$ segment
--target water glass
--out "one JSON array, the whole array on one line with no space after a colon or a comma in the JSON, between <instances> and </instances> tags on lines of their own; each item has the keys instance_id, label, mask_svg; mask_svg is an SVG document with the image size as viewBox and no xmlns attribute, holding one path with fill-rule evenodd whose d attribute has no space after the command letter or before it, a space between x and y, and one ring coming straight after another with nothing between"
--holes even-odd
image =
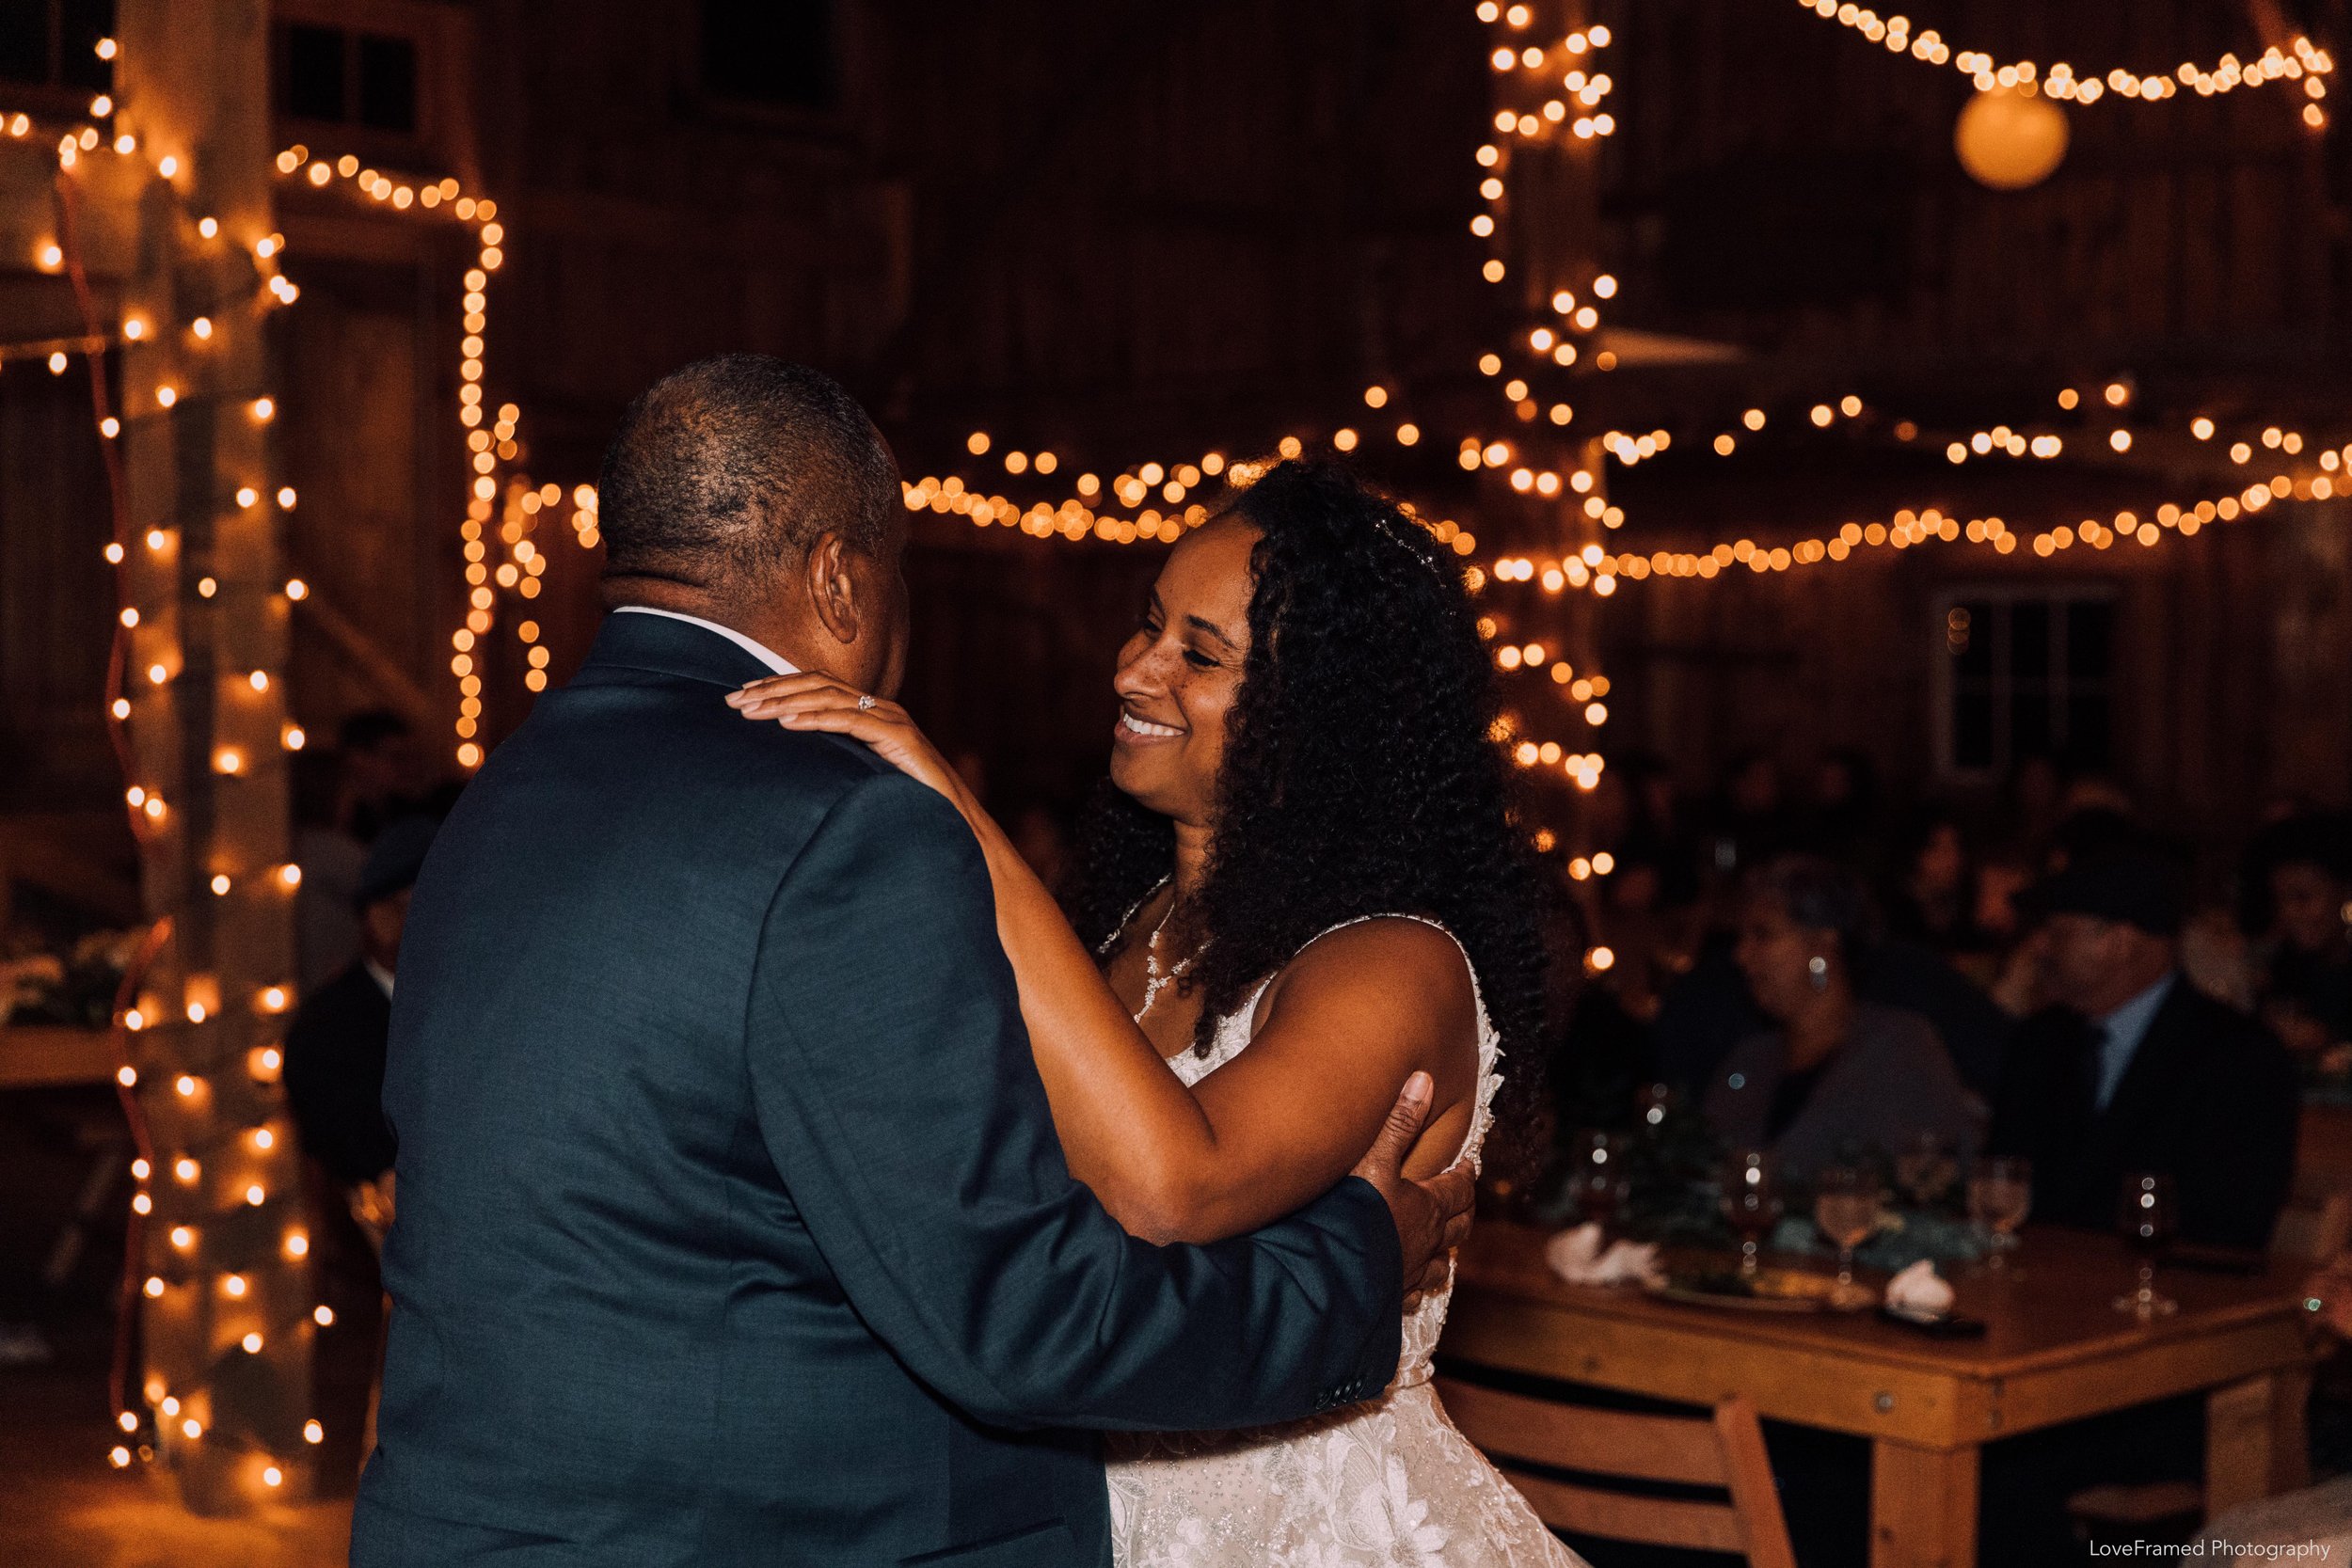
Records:
<instances>
[{"instance_id":1,"label":"water glass","mask_svg":"<svg viewBox=\"0 0 2352 1568\"><path fill-rule=\"evenodd\" d=\"M1822 1233L1838 1250L1838 1284L1851 1286L1854 1251L1876 1228L1882 1205L1882 1191L1875 1174L1858 1166L1841 1165L1822 1169L1815 1184L1814 1219Z\"/></svg>"},{"instance_id":2,"label":"water glass","mask_svg":"<svg viewBox=\"0 0 2352 1568\"><path fill-rule=\"evenodd\" d=\"M1724 1214L1741 1243L1740 1275L1750 1277L1758 1272L1761 1243L1772 1233L1785 1210L1776 1165L1769 1153L1760 1149L1735 1150L1724 1162L1721 1177L1721 1199Z\"/></svg>"},{"instance_id":3,"label":"water glass","mask_svg":"<svg viewBox=\"0 0 2352 1568\"><path fill-rule=\"evenodd\" d=\"M2178 1303L2156 1293L2153 1283L2155 1264L2177 1229L2177 1205L2172 1179L2159 1174L2142 1172L2126 1175L2120 1187L2117 1218L2119 1233L2137 1259L2137 1290L2115 1299L2114 1307L2145 1321L2177 1312Z\"/></svg>"},{"instance_id":4,"label":"water glass","mask_svg":"<svg viewBox=\"0 0 2352 1568\"><path fill-rule=\"evenodd\" d=\"M1968 1182L1967 1198L1970 1220L1989 1240L1988 1268L1997 1271L2006 1267L2005 1254L2014 1246L2014 1234L2024 1224L2031 1208L2031 1163L2021 1157L1988 1157L1979 1161Z\"/></svg>"}]
</instances>

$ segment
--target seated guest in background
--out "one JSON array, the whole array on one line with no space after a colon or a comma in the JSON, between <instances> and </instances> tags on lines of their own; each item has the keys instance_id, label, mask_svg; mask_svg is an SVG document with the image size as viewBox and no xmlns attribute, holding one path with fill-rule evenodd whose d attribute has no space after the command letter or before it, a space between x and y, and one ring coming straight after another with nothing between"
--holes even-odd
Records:
<instances>
[{"instance_id":1,"label":"seated guest in background","mask_svg":"<svg viewBox=\"0 0 2352 1568\"><path fill-rule=\"evenodd\" d=\"M2317 1059L2352 1044L2352 845L2345 822L2337 816L2303 813L2277 824L2264 832L2254 852L2267 903L2267 961L2261 975L2258 1006L2265 1021L2294 1053Z\"/></svg>"},{"instance_id":2,"label":"seated guest in background","mask_svg":"<svg viewBox=\"0 0 2352 1568\"><path fill-rule=\"evenodd\" d=\"M2176 1184L2182 1239L2197 1243L2264 1248L2292 1186L2298 1112L2296 1082L2284 1051L2257 1022L2198 991L2178 973L2176 938L2182 925L2181 897L2174 867L2153 847L2140 847L2075 859L2036 890L2048 1006L2018 1025L2005 1064L1988 1148L2033 1161L2035 1219L2106 1230L2114 1226L2120 1185L2126 1173L2163 1173Z\"/></svg>"},{"instance_id":3,"label":"seated guest in background","mask_svg":"<svg viewBox=\"0 0 2352 1568\"><path fill-rule=\"evenodd\" d=\"M1887 933L1949 955L1981 949L1986 940L1975 926L1976 887L1972 858L1961 822L1947 812L1929 812L1915 819L1899 847L1900 858L1885 900Z\"/></svg>"},{"instance_id":4,"label":"seated guest in background","mask_svg":"<svg viewBox=\"0 0 2352 1568\"><path fill-rule=\"evenodd\" d=\"M324 986L305 997L290 1025L284 1048L283 1081L298 1139L310 1165L313 1278L335 1322L315 1339L312 1372L318 1408L328 1434L321 1472L347 1492L365 1456L373 1426L373 1398L380 1363L383 1294L377 1255L392 1214L394 1138L380 1108L396 965L410 893L435 832L434 820L413 816L385 825L369 849L353 895L360 932L358 956Z\"/></svg>"},{"instance_id":5,"label":"seated guest in background","mask_svg":"<svg viewBox=\"0 0 2352 1568\"><path fill-rule=\"evenodd\" d=\"M1756 1005L1773 1025L1740 1041L1716 1072L1704 1097L1704 1109L1719 1133L1735 1147L1769 1148L1798 1179L1864 1148L1892 1151L1928 1132L1940 1135L1967 1154L1978 1141L1979 1118L1974 1103L1932 1027L1920 1015L1857 998L1853 975L1864 956L1867 906L1857 879L1824 860L1783 855L1750 874L1742 885L1740 927L1734 956Z\"/></svg>"},{"instance_id":6,"label":"seated guest in background","mask_svg":"<svg viewBox=\"0 0 2352 1568\"><path fill-rule=\"evenodd\" d=\"M302 1003L287 1033L283 1076L288 1101L304 1149L343 1191L353 1192L388 1175L395 1146L380 1107L395 969L409 895L436 832L432 819L414 816L387 825L370 847L354 899L360 924L360 956Z\"/></svg>"}]
</instances>

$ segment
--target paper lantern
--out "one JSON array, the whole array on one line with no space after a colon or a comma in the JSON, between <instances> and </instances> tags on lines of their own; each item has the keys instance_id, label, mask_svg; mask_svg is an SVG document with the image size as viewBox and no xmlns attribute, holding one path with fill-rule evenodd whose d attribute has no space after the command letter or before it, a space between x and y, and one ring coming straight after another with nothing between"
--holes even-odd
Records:
<instances>
[{"instance_id":1,"label":"paper lantern","mask_svg":"<svg viewBox=\"0 0 2352 1568\"><path fill-rule=\"evenodd\" d=\"M2048 99L2016 90L1999 89L1976 93L1959 116L1954 134L1955 151L1967 173L1981 184L1996 190L2020 190L2035 185L2052 174L2062 161L2069 144L2069 126L2063 112Z\"/></svg>"}]
</instances>

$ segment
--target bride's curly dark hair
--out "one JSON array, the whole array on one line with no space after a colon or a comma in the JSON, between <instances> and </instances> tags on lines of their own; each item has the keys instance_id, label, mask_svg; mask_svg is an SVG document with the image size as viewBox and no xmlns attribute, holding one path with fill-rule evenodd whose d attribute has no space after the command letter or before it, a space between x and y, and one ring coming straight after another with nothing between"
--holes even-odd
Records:
<instances>
[{"instance_id":1,"label":"bride's curly dark hair","mask_svg":"<svg viewBox=\"0 0 2352 1568\"><path fill-rule=\"evenodd\" d=\"M1356 916L1405 911L1438 920L1462 942L1511 1064L1506 1091L1514 1108L1539 1102L1544 956L1534 863L1514 808L1508 765L1491 733L1497 712L1491 667L1455 557L1395 500L1330 462L1279 462L1225 509L1261 531L1251 554L1250 643L1227 735L1206 879L1187 916L1200 954L1181 984L1203 997L1196 1047L1206 1049L1216 1022L1321 931ZM1077 933L1098 952L1121 936L1120 923L1172 870L1172 825L1104 781L1082 823L1067 909Z\"/></svg>"}]
</instances>

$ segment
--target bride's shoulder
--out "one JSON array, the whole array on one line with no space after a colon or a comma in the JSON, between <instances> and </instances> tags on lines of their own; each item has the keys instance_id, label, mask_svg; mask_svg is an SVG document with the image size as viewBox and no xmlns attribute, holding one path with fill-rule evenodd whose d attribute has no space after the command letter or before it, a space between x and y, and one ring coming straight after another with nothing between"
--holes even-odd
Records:
<instances>
[{"instance_id":1,"label":"bride's shoulder","mask_svg":"<svg viewBox=\"0 0 2352 1568\"><path fill-rule=\"evenodd\" d=\"M1475 983L1466 953L1456 938L1437 923L1406 914L1382 914L1340 925L1310 942L1278 974L1269 992L1294 991L1449 1018L1468 1016L1475 1002Z\"/></svg>"}]
</instances>

